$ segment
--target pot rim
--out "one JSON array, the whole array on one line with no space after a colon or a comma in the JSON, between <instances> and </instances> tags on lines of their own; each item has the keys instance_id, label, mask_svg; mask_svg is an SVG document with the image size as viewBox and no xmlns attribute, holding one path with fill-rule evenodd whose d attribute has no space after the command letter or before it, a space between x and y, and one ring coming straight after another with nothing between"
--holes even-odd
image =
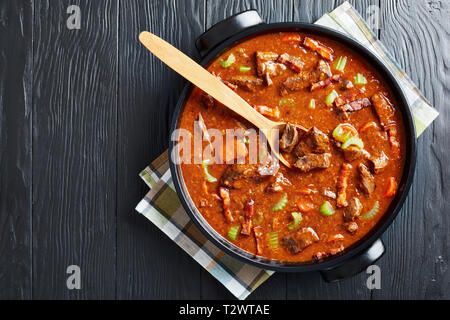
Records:
<instances>
[{"instance_id":1,"label":"pot rim","mask_svg":"<svg viewBox=\"0 0 450 320\"><path fill-rule=\"evenodd\" d=\"M261 24L248 28L225 40L214 48L201 60L200 65L205 66L221 52L234 46L245 38L254 37L264 33L287 32L295 31L322 36L336 42L341 42L371 64L384 79L387 83L397 102L397 107L401 110L406 136L407 146L402 178L396 195L385 213L378 223L361 239L347 248L341 253L322 260L318 262L285 262L261 257L243 250L227 240L212 228L193 203L185 186L181 171L180 166L173 163L171 156L175 145L173 140L169 138L169 159L172 178L177 193L184 208L195 224L207 238L219 248L228 254L246 263L265 269L286 272L305 272L331 269L344 263L351 258L363 252L380 237L396 217L402 207L411 186L415 172L416 158L416 140L415 129L411 111L409 107L404 93L394 76L384 63L369 50L352 38L329 28L312 24L293 22L278 22L280 23ZM171 133L177 128L180 115L192 85L187 82L181 94L173 114L172 122L170 127Z\"/></svg>"}]
</instances>

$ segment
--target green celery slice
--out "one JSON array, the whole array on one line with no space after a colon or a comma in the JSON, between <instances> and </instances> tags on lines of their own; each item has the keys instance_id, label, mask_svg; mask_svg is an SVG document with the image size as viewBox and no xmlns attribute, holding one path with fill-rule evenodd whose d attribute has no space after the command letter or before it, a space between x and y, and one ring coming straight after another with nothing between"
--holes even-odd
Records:
<instances>
[{"instance_id":1,"label":"green celery slice","mask_svg":"<svg viewBox=\"0 0 450 320\"><path fill-rule=\"evenodd\" d=\"M340 124L333 130L332 134L333 138L338 141L342 143L344 143L353 136L352 132L351 131L347 131L342 128L344 124Z\"/></svg>"},{"instance_id":2,"label":"green celery slice","mask_svg":"<svg viewBox=\"0 0 450 320\"><path fill-rule=\"evenodd\" d=\"M319 210L322 215L326 216L330 216L334 214L335 212L335 210L329 201L325 201L320 207Z\"/></svg>"},{"instance_id":3,"label":"green celery slice","mask_svg":"<svg viewBox=\"0 0 450 320\"><path fill-rule=\"evenodd\" d=\"M352 135L349 139L344 142L341 148L344 149L345 149L352 145L356 146L361 149L365 148L364 147L364 144L362 140L360 138L353 136Z\"/></svg>"},{"instance_id":4,"label":"green celery slice","mask_svg":"<svg viewBox=\"0 0 450 320\"><path fill-rule=\"evenodd\" d=\"M251 70L251 67L242 65L239 67L240 72L247 72Z\"/></svg>"},{"instance_id":5,"label":"green celery slice","mask_svg":"<svg viewBox=\"0 0 450 320\"><path fill-rule=\"evenodd\" d=\"M344 69L346 65L347 59L347 57L345 56L340 56L336 61L334 65L334 69L340 71L340 72L344 72Z\"/></svg>"},{"instance_id":6,"label":"green celery slice","mask_svg":"<svg viewBox=\"0 0 450 320\"><path fill-rule=\"evenodd\" d=\"M373 207L369 212L365 214L360 216L360 218L365 219L371 219L375 217L379 210L379 203L380 202L376 201Z\"/></svg>"},{"instance_id":7,"label":"green celery slice","mask_svg":"<svg viewBox=\"0 0 450 320\"><path fill-rule=\"evenodd\" d=\"M358 73L355 77L354 82L355 85L363 85L367 84L367 79L362 74Z\"/></svg>"},{"instance_id":8,"label":"green celery slice","mask_svg":"<svg viewBox=\"0 0 450 320\"><path fill-rule=\"evenodd\" d=\"M229 67L233 64L234 64L236 60L234 55L232 54L230 54L227 59L228 60L221 60L219 61L220 65L224 68L228 68Z\"/></svg>"},{"instance_id":9,"label":"green celery slice","mask_svg":"<svg viewBox=\"0 0 450 320\"><path fill-rule=\"evenodd\" d=\"M293 230L299 227L301 223L303 218L302 219L302 214L297 212L292 212L291 214L294 220L292 224L288 226L289 230Z\"/></svg>"},{"instance_id":10,"label":"green celery slice","mask_svg":"<svg viewBox=\"0 0 450 320\"><path fill-rule=\"evenodd\" d=\"M274 211L278 211L283 209L286 205L288 201L287 195L285 192L284 194L280 200L271 208L273 212Z\"/></svg>"},{"instance_id":11,"label":"green celery slice","mask_svg":"<svg viewBox=\"0 0 450 320\"><path fill-rule=\"evenodd\" d=\"M334 101L338 96L338 93L334 90L329 94L327 95L326 100L326 105L330 107L331 107Z\"/></svg>"},{"instance_id":12,"label":"green celery slice","mask_svg":"<svg viewBox=\"0 0 450 320\"><path fill-rule=\"evenodd\" d=\"M236 240L237 236L237 235L239 231L240 226L238 225L234 225L236 226L233 226L229 229L228 236L232 241Z\"/></svg>"},{"instance_id":13,"label":"green celery slice","mask_svg":"<svg viewBox=\"0 0 450 320\"><path fill-rule=\"evenodd\" d=\"M279 248L278 247L278 232L276 231L274 231L269 233L269 244L270 248L275 249Z\"/></svg>"},{"instance_id":14,"label":"green celery slice","mask_svg":"<svg viewBox=\"0 0 450 320\"><path fill-rule=\"evenodd\" d=\"M210 162L210 160L208 159L202 161L202 167L204 171L205 177L208 182L217 182L217 179L209 173L208 167Z\"/></svg>"}]
</instances>

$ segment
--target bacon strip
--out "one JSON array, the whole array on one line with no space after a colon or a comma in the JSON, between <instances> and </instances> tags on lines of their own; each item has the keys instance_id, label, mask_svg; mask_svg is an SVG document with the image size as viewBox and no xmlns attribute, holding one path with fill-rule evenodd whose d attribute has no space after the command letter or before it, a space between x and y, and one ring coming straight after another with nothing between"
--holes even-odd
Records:
<instances>
[{"instance_id":1,"label":"bacon strip","mask_svg":"<svg viewBox=\"0 0 450 320\"><path fill-rule=\"evenodd\" d=\"M330 48L323 45L319 42L308 37L305 37L304 40L303 45L312 50L316 52L321 56L326 59L330 61L334 61L334 51Z\"/></svg>"},{"instance_id":2,"label":"bacon strip","mask_svg":"<svg viewBox=\"0 0 450 320\"><path fill-rule=\"evenodd\" d=\"M311 92L315 90L320 89L326 87L334 82L338 82L341 78L341 76L340 74L336 74L324 80L319 81L315 83L312 83L310 89Z\"/></svg>"},{"instance_id":3,"label":"bacon strip","mask_svg":"<svg viewBox=\"0 0 450 320\"><path fill-rule=\"evenodd\" d=\"M244 222L243 220L242 225L241 234L244 235L249 236L251 232L252 225L252 221L254 214L254 200L250 200L245 204L244 209Z\"/></svg>"},{"instance_id":4,"label":"bacon strip","mask_svg":"<svg viewBox=\"0 0 450 320\"><path fill-rule=\"evenodd\" d=\"M346 112L351 112L360 110L365 107L371 106L371 104L370 100L366 98L361 98L363 99L359 99L352 101L351 101L339 106L337 106L339 110Z\"/></svg>"},{"instance_id":5,"label":"bacon strip","mask_svg":"<svg viewBox=\"0 0 450 320\"><path fill-rule=\"evenodd\" d=\"M223 210L225 218L228 223L230 223L234 221L230 208L231 201L229 191L227 188L221 187L220 186L219 191L220 197L222 198L223 206Z\"/></svg>"},{"instance_id":6,"label":"bacon strip","mask_svg":"<svg viewBox=\"0 0 450 320\"><path fill-rule=\"evenodd\" d=\"M372 96L371 99L375 110L378 116L380 123L383 128L388 134L393 158L399 159L401 151L400 144L398 137L398 133L396 124L393 118L395 110L387 98L381 93L377 93Z\"/></svg>"},{"instance_id":7,"label":"bacon strip","mask_svg":"<svg viewBox=\"0 0 450 320\"><path fill-rule=\"evenodd\" d=\"M256 242L256 254L258 255L262 255L263 251L263 243L262 234L263 236L262 230L262 226L256 226L252 228L255 236Z\"/></svg>"},{"instance_id":8,"label":"bacon strip","mask_svg":"<svg viewBox=\"0 0 450 320\"><path fill-rule=\"evenodd\" d=\"M400 149L400 143L398 139L398 133L396 124L392 124L387 128L387 132L389 137L389 141L391 149L391 154L394 159L399 159L401 150Z\"/></svg>"},{"instance_id":9,"label":"bacon strip","mask_svg":"<svg viewBox=\"0 0 450 320\"><path fill-rule=\"evenodd\" d=\"M304 65L304 63L300 60L298 58L294 58L292 57L287 53L283 53L285 54L280 55L277 60L278 62L283 64L290 68L294 71L298 73L303 69Z\"/></svg>"},{"instance_id":10,"label":"bacon strip","mask_svg":"<svg viewBox=\"0 0 450 320\"><path fill-rule=\"evenodd\" d=\"M344 163L341 168L339 174L337 182L337 189L338 193L337 198L337 206L340 207L347 207L348 203L346 197L346 191L348 186L348 182L352 167L349 163Z\"/></svg>"},{"instance_id":11,"label":"bacon strip","mask_svg":"<svg viewBox=\"0 0 450 320\"><path fill-rule=\"evenodd\" d=\"M280 117L280 111L278 107L278 106L273 107L273 108L263 105L256 105L258 106L254 106L255 110L259 112L261 114L265 116L271 117L275 119L279 119Z\"/></svg>"}]
</instances>

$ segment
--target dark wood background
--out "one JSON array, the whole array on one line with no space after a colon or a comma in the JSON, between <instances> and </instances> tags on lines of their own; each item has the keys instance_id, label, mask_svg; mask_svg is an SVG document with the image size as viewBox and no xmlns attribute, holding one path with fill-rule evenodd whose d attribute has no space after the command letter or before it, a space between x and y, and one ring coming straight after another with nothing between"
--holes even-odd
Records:
<instances>
[{"instance_id":1,"label":"dark wood background","mask_svg":"<svg viewBox=\"0 0 450 320\"><path fill-rule=\"evenodd\" d=\"M192 56L198 57L193 41L211 25L232 14L250 8L256 8L267 22L292 21L313 22L343 1L291 0L194 0L115 0L93 1L75 0L49 1L0 0L0 299L155 299L232 298L230 293L154 226L133 210L147 190L137 173L168 147L169 122L184 81L149 54L137 41L138 32L145 29L156 33ZM300 274L275 274L251 295L249 299L361 299L450 298L450 182L450 167L447 162L450 148L450 113L448 105L450 98L450 5L448 1L355 0L351 2L364 17L370 5L380 6L381 28L378 35L426 96L440 112L440 116L418 141L418 162L414 184L402 211L383 237L388 251L378 264L382 271L382 289L370 291L365 285L367 277L364 273L336 284L326 284L318 273ZM82 274L82 290L68 290L66 286L66 267L72 264L80 265ZM67 7L73 3L81 8L81 30L70 30L66 27Z\"/></svg>"}]
</instances>

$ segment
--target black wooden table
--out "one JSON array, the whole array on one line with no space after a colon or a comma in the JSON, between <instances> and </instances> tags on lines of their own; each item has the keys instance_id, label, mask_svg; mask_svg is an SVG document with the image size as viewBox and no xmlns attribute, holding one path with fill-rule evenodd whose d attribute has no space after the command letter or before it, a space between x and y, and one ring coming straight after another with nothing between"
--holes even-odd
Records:
<instances>
[{"instance_id":1,"label":"black wooden table","mask_svg":"<svg viewBox=\"0 0 450 320\"><path fill-rule=\"evenodd\" d=\"M290 21L313 22L343 1L291 0L220 0L162 0L48 1L0 0L0 298L47 299L125 299L232 298L231 294L147 220L133 210L147 190L137 173L168 147L169 122L184 81L148 53L137 41L138 31L150 29L190 55L198 57L193 43L196 37L213 24L234 13L251 8L256 8L267 22ZM352 3L364 18L376 7L380 9L380 27L377 34L426 96L440 112L440 116L420 138L418 144L418 162L414 184L402 211L383 237L388 252L378 263L382 272L381 290L367 290L365 273L336 284L326 284L318 274L275 274L249 297L261 299L299 299L318 298L357 299L450 298L450 182L450 167L447 162L450 148L450 113L448 106L450 99L450 5L448 1L433 0L421 1L356 0ZM81 266L81 290L67 290L68 265ZM81 11L80 29L68 29L69 5L78 5Z\"/></svg>"}]
</instances>

